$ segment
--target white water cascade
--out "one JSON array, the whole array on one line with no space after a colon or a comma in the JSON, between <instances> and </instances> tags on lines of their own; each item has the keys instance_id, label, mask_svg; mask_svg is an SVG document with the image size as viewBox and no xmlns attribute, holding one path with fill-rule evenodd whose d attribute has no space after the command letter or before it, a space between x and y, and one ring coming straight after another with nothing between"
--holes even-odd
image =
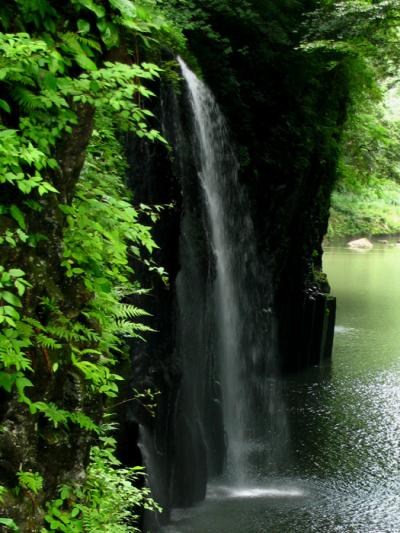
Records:
<instances>
[{"instance_id":1,"label":"white water cascade","mask_svg":"<svg viewBox=\"0 0 400 533\"><path fill-rule=\"evenodd\" d=\"M254 481L261 464L265 467L266 462L273 464L282 452L286 441L286 421L283 412L279 387L276 379L273 334L273 323L270 296L265 289L268 285L268 275L261 268L257 253L253 224L250 215L249 203L238 179L239 166L230 143L226 122L211 91L179 58L183 76L186 82L193 119L194 140L197 163L197 171L203 191L210 245L215 259L215 270L212 285L212 300L214 307L213 335L216 340L216 359L219 370L222 393L223 421L227 444L227 475L231 484L238 486L247 486Z\"/></svg>"}]
</instances>

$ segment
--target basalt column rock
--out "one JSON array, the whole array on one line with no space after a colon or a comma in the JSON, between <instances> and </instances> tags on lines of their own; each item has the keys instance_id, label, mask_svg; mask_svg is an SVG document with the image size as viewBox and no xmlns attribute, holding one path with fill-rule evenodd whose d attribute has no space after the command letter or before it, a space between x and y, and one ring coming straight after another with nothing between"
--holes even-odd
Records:
<instances>
[{"instance_id":1,"label":"basalt column rock","mask_svg":"<svg viewBox=\"0 0 400 533\"><path fill-rule=\"evenodd\" d=\"M131 405L122 425L121 437L125 443L122 455L128 455L129 432L134 437L135 427L140 426L140 446L150 471L150 484L155 498L165 509L159 520L166 522L170 506L186 506L202 500L205 495L207 479L222 472L225 454L225 442L222 423L221 392L214 360L215 339L207 334L212 320L212 303L209 298L209 285L215 274L204 216L202 192L197 173L192 143L192 118L184 92L176 93L171 88L161 87L161 106L155 111L162 124L162 131L172 147L170 151L160 145L152 145L130 137L127 142L127 151L130 164L130 183L135 195L135 201L150 204L172 204L163 213L161 221L155 228L155 238L160 248L154 255L155 260L166 269L169 275L169 285L165 285L151 272L135 267L143 285L152 287L151 295L143 297L142 306L154 315L148 323L157 331L148 337L146 343L132 345L132 386L140 390L148 388L159 392L157 413L155 419L138 405ZM157 524L149 517L146 523L147 528L156 528ZM204 417L209 421L206 427L203 423Z\"/></svg>"}]
</instances>

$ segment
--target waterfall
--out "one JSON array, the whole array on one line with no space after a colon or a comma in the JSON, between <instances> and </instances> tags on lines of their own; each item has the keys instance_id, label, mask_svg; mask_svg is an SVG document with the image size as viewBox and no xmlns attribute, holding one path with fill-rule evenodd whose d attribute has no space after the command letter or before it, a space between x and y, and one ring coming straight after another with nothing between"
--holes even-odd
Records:
<instances>
[{"instance_id":1,"label":"waterfall","mask_svg":"<svg viewBox=\"0 0 400 533\"><path fill-rule=\"evenodd\" d=\"M273 336L273 323L271 295L267 273L260 263L250 212L250 205L243 188L238 180L239 166L230 142L226 122L211 91L179 58L182 74L186 82L193 121L193 148L197 174L202 188L207 232L215 264L211 281L208 310L212 317L209 321L207 335L212 339L215 353L215 363L218 368L221 384L223 423L227 443L227 474L230 482L235 485L244 485L254 481L260 468L268 464L273 465L284 447L286 439L286 426L277 380ZM189 309L193 310L193 302L196 298L196 287L186 289L186 299L192 299ZM196 335L196 325L202 319L191 312L194 322L190 324L193 340ZM178 294L181 316L185 316L187 304ZM199 417L198 421L205 426L210 422ZM199 376L201 372L201 356L199 353ZM194 374L192 382L198 378Z\"/></svg>"},{"instance_id":2,"label":"waterfall","mask_svg":"<svg viewBox=\"0 0 400 533\"><path fill-rule=\"evenodd\" d=\"M160 517L147 516L145 522L147 529L157 531L157 521L167 522L171 509L190 506L204 499L208 485L210 493L228 490L240 494L268 488L270 477L280 475L280 468L286 460L287 427L277 371L274 335L273 295L267 267L268 259L258 247L252 219L251 204L239 175L239 166L224 118L211 92L180 59L186 90L178 94L170 88L165 88L161 100L162 133L173 148L172 157L164 160L152 152L153 145L138 153L134 167L146 168L146 182L158 187L164 172L169 172L177 191L179 217L173 227L177 240L169 252L176 263L175 291L159 298L153 314L161 316L159 329L164 332L161 344L156 335L147 344L146 357L135 356L134 365L140 379L162 384L158 416L152 421L138 417L141 422L141 448L148 470L150 487L164 510Z\"/></svg>"}]
</instances>

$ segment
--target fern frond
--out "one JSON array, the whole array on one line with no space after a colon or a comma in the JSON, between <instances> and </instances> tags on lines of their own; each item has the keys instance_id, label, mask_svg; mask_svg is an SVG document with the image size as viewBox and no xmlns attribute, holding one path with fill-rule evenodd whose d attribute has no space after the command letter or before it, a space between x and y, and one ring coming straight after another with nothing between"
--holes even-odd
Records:
<instances>
[{"instance_id":1,"label":"fern frond","mask_svg":"<svg viewBox=\"0 0 400 533\"><path fill-rule=\"evenodd\" d=\"M65 321L65 323L61 323L49 324L46 328L46 333L61 340L69 342L74 342L78 343L83 342L98 342L100 338L98 333L82 324L78 323L73 323L69 321Z\"/></svg>"},{"instance_id":2,"label":"fern frond","mask_svg":"<svg viewBox=\"0 0 400 533\"><path fill-rule=\"evenodd\" d=\"M116 318L126 319L127 318L137 318L145 316L152 316L148 312L144 310L133 305L127 304L120 304L114 309L113 314Z\"/></svg>"},{"instance_id":3,"label":"fern frond","mask_svg":"<svg viewBox=\"0 0 400 533\"><path fill-rule=\"evenodd\" d=\"M48 325L46 328L46 332L56 338L70 342L73 341L78 342L82 340L82 336L62 326L54 325Z\"/></svg>"},{"instance_id":4,"label":"fern frond","mask_svg":"<svg viewBox=\"0 0 400 533\"><path fill-rule=\"evenodd\" d=\"M118 320L117 323L120 335L125 336L144 338L139 333L151 332L155 332L155 330L149 326L145 325L141 323L137 323L125 320Z\"/></svg>"},{"instance_id":5,"label":"fern frond","mask_svg":"<svg viewBox=\"0 0 400 533\"><path fill-rule=\"evenodd\" d=\"M38 334L35 339L38 344L43 347L47 349L49 349L56 350L61 348L62 344L59 343L54 339L43 334Z\"/></svg>"},{"instance_id":6,"label":"fern frond","mask_svg":"<svg viewBox=\"0 0 400 533\"><path fill-rule=\"evenodd\" d=\"M89 70L96 70L96 66L89 56L93 56L92 46L93 42L78 35L70 32L61 35L61 40L63 41L66 51L72 55L77 63L83 68ZM87 44L91 42L91 45Z\"/></svg>"},{"instance_id":7,"label":"fern frond","mask_svg":"<svg viewBox=\"0 0 400 533\"><path fill-rule=\"evenodd\" d=\"M96 41L92 39L85 37L81 35L77 34L78 35L75 35L77 39L80 44L90 48L92 48L97 51L101 52L101 48L100 44Z\"/></svg>"},{"instance_id":8,"label":"fern frond","mask_svg":"<svg viewBox=\"0 0 400 533\"><path fill-rule=\"evenodd\" d=\"M29 90L22 87L18 86L13 89L12 96L21 107L25 110L29 112L36 110L42 110L47 108L46 103L44 98L35 94Z\"/></svg>"},{"instance_id":9,"label":"fern frond","mask_svg":"<svg viewBox=\"0 0 400 533\"><path fill-rule=\"evenodd\" d=\"M25 322L38 329L42 330L43 328L43 326L38 320L31 317L24 317L24 322Z\"/></svg>"},{"instance_id":10,"label":"fern frond","mask_svg":"<svg viewBox=\"0 0 400 533\"><path fill-rule=\"evenodd\" d=\"M85 429L91 431L99 432L99 426L89 417L83 413L81 412L77 412L75 413L71 413L69 416L71 422L76 424L83 429Z\"/></svg>"}]
</instances>

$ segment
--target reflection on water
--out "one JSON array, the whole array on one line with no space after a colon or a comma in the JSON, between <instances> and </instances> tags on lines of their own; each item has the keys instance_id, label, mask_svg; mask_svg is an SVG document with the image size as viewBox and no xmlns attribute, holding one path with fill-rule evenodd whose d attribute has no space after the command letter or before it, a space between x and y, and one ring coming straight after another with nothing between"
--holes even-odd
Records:
<instances>
[{"instance_id":1,"label":"reflection on water","mask_svg":"<svg viewBox=\"0 0 400 533\"><path fill-rule=\"evenodd\" d=\"M250 488L236 489L232 491L231 496L239 498L269 497L273 498L284 497L292 497L301 496L305 493L298 489L279 489L270 487L272 488Z\"/></svg>"},{"instance_id":2,"label":"reflection on water","mask_svg":"<svg viewBox=\"0 0 400 533\"><path fill-rule=\"evenodd\" d=\"M255 486L232 489L219 485L210 488L207 501L193 509L174 511L173 521L165 532L222 533L323 533L346 532L373 533L400 533L400 248L388 248L359 254L345 249L329 249L325 255L325 265L334 293L339 299L333 361L331 365L312 368L300 374L286 378L283 384L292 438L291 456L280 472L270 473L261 469Z\"/></svg>"},{"instance_id":3,"label":"reflection on water","mask_svg":"<svg viewBox=\"0 0 400 533\"><path fill-rule=\"evenodd\" d=\"M347 327L340 325L336 325L334 329L335 333L335 335L342 334L348 334L352 332L356 332L356 329L351 327Z\"/></svg>"},{"instance_id":4,"label":"reflection on water","mask_svg":"<svg viewBox=\"0 0 400 533\"><path fill-rule=\"evenodd\" d=\"M286 480L279 485L275 481L275 485L267 487L263 486L245 486L238 488L232 488L231 486L215 485L211 485L207 495L208 499L235 498L246 498L269 497L273 498L290 497L297 497L304 496L304 491L298 488L291 487Z\"/></svg>"}]
</instances>

